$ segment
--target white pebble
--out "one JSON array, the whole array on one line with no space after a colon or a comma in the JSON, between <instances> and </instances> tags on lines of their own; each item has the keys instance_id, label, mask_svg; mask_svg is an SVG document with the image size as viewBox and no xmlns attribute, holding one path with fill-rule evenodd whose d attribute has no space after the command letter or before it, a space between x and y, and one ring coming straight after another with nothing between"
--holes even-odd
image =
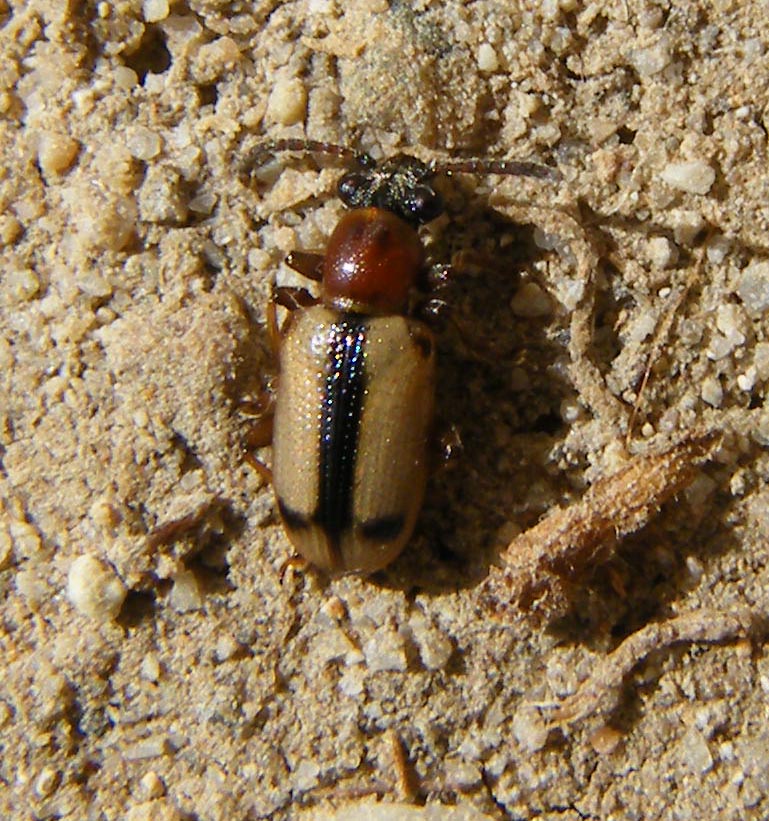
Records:
<instances>
[{"instance_id":1,"label":"white pebble","mask_svg":"<svg viewBox=\"0 0 769 821\"><path fill-rule=\"evenodd\" d=\"M671 53L669 40L663 36L656 44L647 48L636 49L629 54L630 61L639 74L643 76L651 76L658 73L667 67L671 60Z\"/></svg>"},{"instance_id":2,"label":"white pebble","mask_svg":"<svg viewBox=\"0 0 769 821\"><path fill-rule=\"evenodd\" d=\"M741 306L731 303L724 303L718 306L716 313L716 326L724 335L732 340L738 345L745 344L748 327L744 311Z\"/></svg>"},{"instance_id":3,"label":"white pebble","mask_svg":"<svg viewBox=\"0 0 769 821\"><path fill-rule=\"evenodd\" d=\"M472 763L456 758L451 758L446 761L444 765L445 773L445 780L452 788L464 792L468 792L478 786L482 781L482 775L479 767Z\"/></svg>"},{"instance_id":4,"label":"white pebble","mask_svg":"<svg viewBox=\"0 0 769 821\"><path fill-rule=\"evenodd\" d=\"M17 558L23 558L27 559L37 556L41 551L43 546L41 538L37 531L32 525L25 521L11 520L9 527L10 536L13 543L14 551Z\"/></svg>"},{"instance_id":5,"label":"white pebble","mask_svg":"<svg viewBox=\"0 0 769 821\"><path fill-rule=\"evenodd\" d=\"M715 180L716 174L712 167L705 162L699 160L668 164L660 174L661 179L673 188L689 193L703 195L709 191Z\"/></svg>"},{"instance_id":6,"label":"white pebble","mask_svg":"<svg viewBox=\"0 0 769 821\"><path fill-rule=\"evenodd\" d=\"M241 647L237 640L229 633L221 634L217 639L214 654L216 661L220 663L231 659L240 651Z\"/></svg>"},{"instance_id":7,"label":"white pebble","mask_svg":"<svg viewBox=\"0 0 769 821\"><path fill-rule=\"evenodd\" d=\"M114 69L113 75L116 86L124 90L129 90L138 85L139 79L137 73L132 69L126 66L119 66Z\"/></svg>"},{"instance_id":8,"label":"white pebble","mask_svg":"<svg viewBox=\"0 0 769 821\"><path fill-rule=\"evenodd\" d=\"M670 212L670 221L673 228L675 242L679 245L691 245L703 229L705 223L704 219L700 213L690 210L678 209Z\"/></svg>"},{"instance_id":9,"label":"white pebble","mask_svg":"<svg viewBox=\"0 0 769 821\"><path fill-rule=\"evenodd\" d=\"M703 381L701 388L701 396L704 401L713 407L720 407L723 400L723 389L719 380L715 377L710 376Z\"/></svg>"},{"instance_id":10,"label":"white pebble","mask_svg":"<svg viewBox=\"0 0 769 821\"><path fill-rule=\"evenodd\" d=\"M166 736L159 734L148 737L123 750L123 757L128 761L139 761L163 756L172 752L173 748L169 740Z\"/></svg>"},{"instance_id":11,"label":"white pebble","mask_svg":"<svg viewBox=\"0 0 769 821\"><path fill-rule=\"evenodd\" d=\"M719 264L723 263L731 247L731 241L722 235L714 235L708 242L706 246L706 254L708 261L714 264Z\"/></svg>"},{"instance_id":12,"label":"white pebble","mask_svg":"<svg viewBox=\"0 0 769 821\"><path fill-rule=\"evenodd\" d=\"M705 572L702 564L695 556L690 556L686 558L686 569L692 582L698 583L702 578Z\"/></svg>"},{"instance_id":13,"label":"white pebble","mask_svg":"<svg viewBox=\"0 0 769 821\"><path fill-rule=\"evenodd\" d=\"M143 126L133 126L128 132L126 140L126 147L132 157L143 161L147 161L157 156L161 151L163 146L163 142L160 136L155 131Z\"/></svg>"},{"instance_id":14,"label":"white pebble","mask_svg":"<svg viewBox=\"0 0 769 821\"><path fill-rule=\"evenodd\" d=\"M364 691L364 676L361 667L352 667L345 670L339 681L338 687L341 693L349 697L357 697Z\"/></svg>"},{"instance_id":15,"label":"white pebble","mask_svg":"<svg viewBox=\"0 0 769 821\"><path fill-rule=\"evenodd\" d=\"M89 553L77 558L70 567L67 588L69 598L78 611L85 615L101 621L112 620L117 616L126 596L125 586L112 567Z\"/></svg>"},{"instance_id":16,"label":"white pebble","mask_svg":"<svg viewBox=\"0 0 769 821\"><path fill-rule=\"evenodd\" d=\"M682 741L682 746L683 760L693 774L703 774L709 771L713 765L713 759L708 747L706 740L696 727L692 726L685 735Z\"/></svg>"},{"instance_id":17,"label":"white pebble","mask_svg":"<svg viewBox=\"0 0 769 821\"><path fill-rule=\"evenodd\" d=\"M161 671L159 659L155 653L149 651L142 659L140 667L140 673L143 679L153 682L157 682L159 680Z\"/></svg>"},{"instance_id":18,"label":"white pebble","mask_svg":"<svg viewBox=\"0 0 769 821\"><path fill-rule=\"evenodd\" d=\"M659 236L649 239L647 243L647 257L650 263L657 269L664 269L674 265L678 260L679 255L678 250L674 243L666 237Z\"/></svg>"},{"instance_id":19,"label":"white pebble","mask_svg":"<svg viewBox=\"0 0 769 821\"><path fill-rule=\"evenodd\" d=\"M142 13L145 21L150 23L157 22L166 19L169 15L169 4L168 0L144 0L142 8Z\"/></svg>"},{"instance_id":20,"label":"white pebble","mask_svg":"<svg viewBox=\"0 0 769 821\"><path fill-rule=\"evenodd\" d=\"M484 43L478 48L477 58L478 66L481 72L487 73L491 73L497 70L499 65L497 55L493 47L489 43Z\"/></svg>"},{"instance_id":21,"label":"white pebble","mask_svg":"<svg viewBox=\"0 0 769 821\"><path fill-rule=\"evenodd\" d=\"M293 773L294 779L294 788L301 793L309 790L316 786L319 780L320 769L315 762L307 760L301 760Z\"/></svg>"},{"instance_id":22,"label":"white pebble","mask_svg":"<svg viewBox=\"0 0 769 821\"><path fill-rule=\"evenodd\" d=\"M179 570L173 578L173 586L169 595L169 602L172 608L178 612L187 612L198 609L202 607L203 601L199 586L196 578L193 572L186 570Z\"/></svg>"},{"instance_id":23,"label":"white pebble","mask_svg":"<svg viewBox=\"0 0 769 821\"><path fill-rule=\"evenodd\" d=\"M374 635L363 647L367 667L370 672L389 671L406 671L407 665L404 642L401 636L391 629L385 627L377 630Z\"/></svg>"},{"instance_id":24,"label":"white pebble","mask_svg":"<svg viewBox=\"0 0 769 821\"><path fill-rule=\"evenodd\" d=\"M742 272L738 280L736 291L749 314L753 317L757 317L764 313L769 307L769 262L759 261L748 265Z\"/></svg>"},{"instance_id":25,"label":"white pebble","mask_svg":"<svg viewBox=\"0 0 769 821\"><path fill-rule=\"evenodd\" d=\"M757 378L757 367L750 365L744 373L737 375L737 381L738 387L743 391L748 392L752 391L756 384Z\"/></svg>"},{"instance_id":26,"label":"white pebble","mask_svg":"<svg viewBox=\"0 0 769 821\"><path fill-rule=\"evenodd\" d=\"M174 168L158 165L149 167L137 195L141 217L144 221L165 224L181 224L186 220L188 211L187 200L181 176Z\"/></svg>"},{"instance_id":27,"label":"white pebble","mask_svg":"<svg viewBox=\"0 0 769 821\"><path fill-rule=\"evenodd\" d=\"M450 639L432 625L423 616L415 616L408 622L413 638L419 650L421 660L428 670L441 670L447 663L453 652L453 647Z\"/></svg>"},{"instance_id":28,"label":"white pebble","mask_svg":"<svg viewBox=\"0 0 769 821\"><path fill-rule=\"evenodd\" d=\"M529 705L523 704L516 712L513 718L512 727L513 734L520 745L530 752L538 751L545 746L548 735L547 726L538 709Z\"/></svg>"},{"instance_id":29,"label":"white pebble","mask_svg":"<svg viewBox=\"0 0 769 821\"><path fill-rule=\"evenodd\" d=\"M267 111L268 118L277 123L286 126L292 125L302 121L306 116L307 94L305 86L299 78L288 78L290 79L279 80L273 88L268 100Z\"/></svg>"},{"instance_id":30,"label":"white pebble","mask_svg":"<svg viewBox=\"0 0 769 821\"><path fill-rule=\"evenodd\" d=\"M769 379L769 343L765 342L760 342L756 344L754 351L754 364L757 370L758 376L761 380Z\"/></svg>"}]
</instances>

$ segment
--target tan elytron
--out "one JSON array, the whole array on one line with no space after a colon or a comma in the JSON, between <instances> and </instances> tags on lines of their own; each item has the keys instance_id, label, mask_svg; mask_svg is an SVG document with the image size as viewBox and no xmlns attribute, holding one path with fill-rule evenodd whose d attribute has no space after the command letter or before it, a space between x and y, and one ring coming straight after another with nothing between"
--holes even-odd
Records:
<instances>
[{"instance_id":1,"label":"tan elytron","mask_svg":"<svg viewBox=\"0 0 769 821\"><path fill-rule=\"evenodd\" d=\"M281 345L279 389L274 428L274 487L286 531L297 550L314 564L330 572L372 572L386 565L403 549L411 534L422 502L427 473L427 449L434 403L434 346L431 332L419 321L399 315L372 317L346 314L317 305L293 316ZM349 355L353 363L335 369L334 344L338 344L341 322L359 333L357 355ZM339 399L340 382L346 391L358 390L358 398L348 404Z\"/></svg>"}]
</instances>

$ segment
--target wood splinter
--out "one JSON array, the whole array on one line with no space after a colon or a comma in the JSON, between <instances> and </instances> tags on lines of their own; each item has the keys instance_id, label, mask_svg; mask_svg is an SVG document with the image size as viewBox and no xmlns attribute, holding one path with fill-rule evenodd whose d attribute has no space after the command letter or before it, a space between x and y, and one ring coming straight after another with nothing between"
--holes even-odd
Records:
<instances>
[{"instance_id":1,"label":"wood splinter","mask_svg":"<svg viewBox=\"0 0 769 821\"><path fill-rule=\"evenodd\" d=\"M610 558L617 541L643 527L658 511L661 505L690 484L696 474L697 467L709 458L721 435L715 432L708 432L684 441L663 452L637 457L613 475L595 482L579 501L567 508L553 511L533 527L516 537L500 556L502 566L492 568L481 589L481 595L492 611L503 613L511 608L517 608L547 620L563 614L568 608L568 586L576 575L594 564L599 554L604 561Z\"/></svg>"}]
</instances>

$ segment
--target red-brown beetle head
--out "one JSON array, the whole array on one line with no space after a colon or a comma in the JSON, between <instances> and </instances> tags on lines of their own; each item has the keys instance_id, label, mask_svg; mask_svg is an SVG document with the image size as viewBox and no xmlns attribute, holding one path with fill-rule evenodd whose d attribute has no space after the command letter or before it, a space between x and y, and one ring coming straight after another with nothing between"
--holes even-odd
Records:
<instances>
[{"instance_id":1,"label":"red-brown beetle head","mask_svg":"<svg viewBox=\"0 0 769 821\"><path fill-rule=\"evenodd\" d=\"M410 292L417 282L424 264L424 249L415 229L396 215L384 209L371 207L352 210L343 216L330 238L323 265L322 296L324 302L341 310L376 314L405 313L408 307Z\"/></svg>"}]
</instances>

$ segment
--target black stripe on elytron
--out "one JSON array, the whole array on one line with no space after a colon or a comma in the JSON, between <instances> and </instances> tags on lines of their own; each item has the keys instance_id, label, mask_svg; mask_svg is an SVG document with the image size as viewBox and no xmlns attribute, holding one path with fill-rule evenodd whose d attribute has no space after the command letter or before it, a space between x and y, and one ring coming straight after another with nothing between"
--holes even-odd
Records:
<instances>
[{"instance_id":1,"label":"black stripe on elytron","mask_svg":"<svg viewBox=\"0 0 769 821\"><path fill-rule=\"evenodd\" d=\"M328 360L331 364L327 373L320 430L319 508L314 519L326 532L331 550L338 549L340 534L352 524L353 488L354 471L357 452L361 412L365 386L365 346L367 330L365 322L355 314L345 314L330 327Z\"/></svg>"}]
</instances>

